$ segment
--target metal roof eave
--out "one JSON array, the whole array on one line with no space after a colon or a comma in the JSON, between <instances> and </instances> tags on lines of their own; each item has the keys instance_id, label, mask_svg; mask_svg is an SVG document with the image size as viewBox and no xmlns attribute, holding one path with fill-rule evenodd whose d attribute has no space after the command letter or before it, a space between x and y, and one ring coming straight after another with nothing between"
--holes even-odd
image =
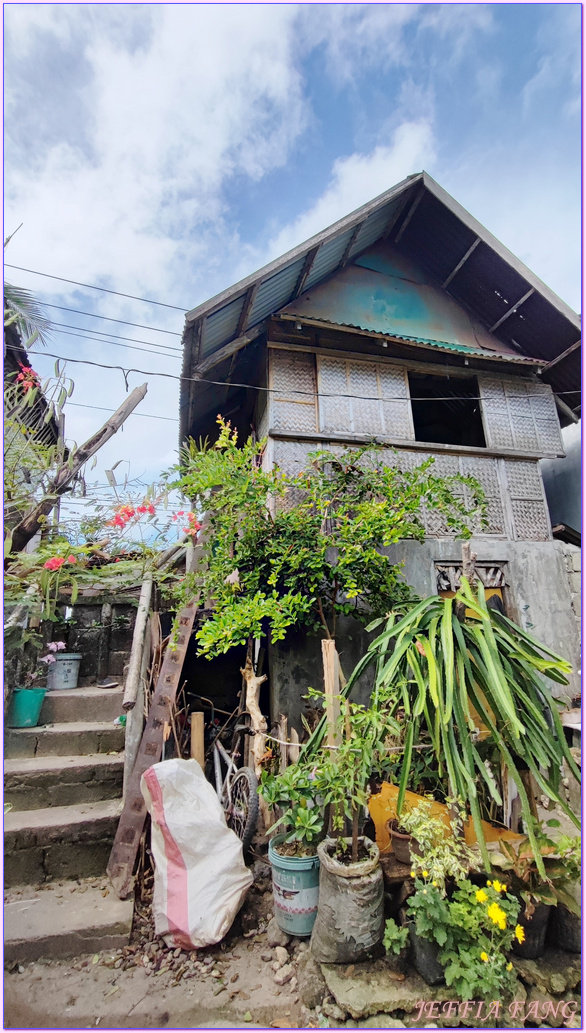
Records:
<instances>
[{"instance_id":1,"label":"metal roof eave","mask_svg":"<svg viewBox=\"0 0 586 1033\"><path fill-rule=\"evenodd\" d=\"M325 229L236 283L185 314L186 325L207 316L257 283L266 279L284 267L301 258L313 249L332 239L361 222L378 209L393 200L408 188L423 180L424 171L410 176Z\"/></svg>"}]
</instances>

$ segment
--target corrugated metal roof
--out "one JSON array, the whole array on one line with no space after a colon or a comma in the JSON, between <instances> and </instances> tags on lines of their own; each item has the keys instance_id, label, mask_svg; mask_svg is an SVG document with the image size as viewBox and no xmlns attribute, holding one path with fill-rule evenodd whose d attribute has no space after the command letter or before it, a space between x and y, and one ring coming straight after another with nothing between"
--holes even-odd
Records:
<instances>
[{"instance_id":1,"label":"corrugated metal roof","mask_svg":"<svg viewBox=\"0 0 586 1033\"><path fill-rule=\"evenodd\" d=\"M322 283L389 233L390 242L398 236L397 247L430 273L439 286L452 277L445 290L489 329L504 316L508 317L493 332L499 340L523 353L551 362L580 338L580 317L424 172L410 177L273 262L188 313L184 334L184 376L189 376L203 361L209 369L216 355L219 362L234 348L241 347L263 331L263 321L289 304L298 295ZM546 377L555 391L579 391L581 382L574 377L579 356L574 354L556 365ZM182 384L180 431L182 440L187 434L195 387L188 382ZM510 311L528 291L534 291L516 311ZM465 261L461 262L478 237L479 243ZM434 338L420 337L419 341L430 343Z\"/></svg>"}]
</instances>

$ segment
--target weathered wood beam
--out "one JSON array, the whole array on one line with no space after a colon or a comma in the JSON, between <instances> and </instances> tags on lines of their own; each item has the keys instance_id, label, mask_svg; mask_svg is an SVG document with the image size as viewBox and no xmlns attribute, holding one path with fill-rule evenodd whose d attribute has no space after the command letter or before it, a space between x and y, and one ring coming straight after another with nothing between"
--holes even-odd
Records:
<instances>
[{"instance_id":1,"label":"weathered wood beam","mask_svg":"<svg viewBox=\"0 0 586 1033\"><path fill-rule=\"evenodd\" d=\"M394 238L395 244L399 241L406 229L423 197L426 189L422 186L419 189L413 201L408 210L404 220Z\"/></svg>"},{"instance_id":2,"label":"weathered wood beam","mask_svg":"<svg viewBox=\"0 0 586 1033\"><path fill-rule=\"evenodd\" d=\"M489 328L489 332L492 333L504 323L510 316L516 312L519 307L535 293L535 288L530 288L520 299Z\"/></svg>"},{"instance_id":3,"label":"weathered wood beam","mask_svg":"<svg viewBox=\"0 0 586 1033\"><path fill-rule=\"evenodd\" d=\"M199 363L194 369L194 375L196 379L202 377L207 371L234 354L254 341L265 329L265 322L257 324L257 325L213 353Z\"/></svg>"},{"instance_id":4,"label":"weathered wood beam","mask_svg":"<svg viewBox=\"0 0 586 1033\"><path fill-rule=\"evenodd\" d=\"M554 398L557 408L573 423L580 423L580 418L558 395L554 394Z\"/></svg>"},{"instance_id":5,"label":"weathered wood beam","mask_svg":"<svg viewBox=\"0 0 586 1033\"><path fill-rule=\"evenodd\" d=\"M47 516L55 506L56 500L68 490L70 485L87 461L114 435L145 396L147 392L147 383L134 389L101 428L74 452L70 454L68 463L61 466L49 485L43 499L28 512L14 529L12 535L12 551L17 552L21 551L36 533L43 522L42 518Z\"/></svg>"},{"instance_id":6,"label":"weathered wood beam","mask_svg":"<svg viewBox=\"0 0 586 1033\"><path fill-rule=\"evenodd\" d=\"M445 289L463 266L474 251L480 242L481 237L477 237L468 249L441 286Z\"/></svg>"},{"instance_id":7,"label":"weathered wood beam","mask_svg":"<svg viewBox=\"0 0 586 1033\"><path fill-rule=\"evenodd\" d=\"M397 206L396 210L390 218L380 238L383 241L387 240L391 235L395 227L403 214L406 210L409 202L410 195L407 191L406 197L402 198Z\"/></svg>"},{"instance_id":8,"label":"weathered wood beam","mask_svg":"<svg viewBox=\"0 0 586 1033\"><path fill-rule=\"evenodd\" d=\"M295 300L302 292L309 275L318 252L320 250L321 244L309 250L307 254L291 300Z\"/></svg>"},{"instance_id":9,"label":"weathered wood beam","mask_svg":"<svg viewBox=\"0 0 586 1033\"><path fill-rule=\"evenodd\" d=\"M339 268L344 268L349 259L350 253L353 246L364 223L362 221L356 225L352 233L349 241L345 249L341 260L339 264Z\"/></svg>"},{"instance_id":10,"label":"weathered wood beam","mask_svg":"<svg viewBox=\"0 0 586 1033\"><path fill-rule=\"evenodd\" d=\"M581 345L581 338L557 356L542 368L542 373L547 372L570 355L574 353Z\"/></svg>"},{"instance_id":11,"label":"weathered wood beam","mask_svg":"<svg viewBox=\"0 0 586 1033\"><path fill-rule=\"evenodd\" d=\"M244 332L257 295L260 284L258 281L250 287L245 297L242 310L239 319L236 332L237 337L241 336Z\"/></svg>"}]
</instances>

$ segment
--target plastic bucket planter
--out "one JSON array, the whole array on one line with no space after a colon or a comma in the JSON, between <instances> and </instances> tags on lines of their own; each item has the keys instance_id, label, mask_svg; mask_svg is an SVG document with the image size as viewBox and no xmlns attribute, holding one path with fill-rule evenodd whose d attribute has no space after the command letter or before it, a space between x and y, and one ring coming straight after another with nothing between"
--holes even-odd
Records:
<instances>
[{"instance_id":1,"label":"plastic bucket planter","mask_svg":"<svg viewBox=\"0 0 586 1033\"><path fill-rule=\"evenodd\" d=\"M292 936L305 937L311 934L317 913L319 890L319 878L320 862L317 855L305 857L282 856L274 849L286 839L286 834L280 834L272 839L269 843L268 855L272 870L273 894L276 920L280 929Z\"/></svg>"},{"instance_id":2,"label":"plastic bucket planter","mask_svg":"<svg viewBox=\"0 0 586 1033\"><path fill-rule=\"evenodd\" d=\"M33 727L37 725L47 688L14 688L10 703L6 722L8 727L15 728Z\"/></svg>"},{"instance_id":3,"label":"plastic bucket planter","mask_svg":"<svg viewBox=\"0 0 586 1033\"><path fill-rule=\"evenodd\" d=\"M49 665L47 675L47 688L52 689L72 689L77 687L79 670L82 654L78 653L62 653L55 655L55 663Z\"/></svg>"}]
</instances>

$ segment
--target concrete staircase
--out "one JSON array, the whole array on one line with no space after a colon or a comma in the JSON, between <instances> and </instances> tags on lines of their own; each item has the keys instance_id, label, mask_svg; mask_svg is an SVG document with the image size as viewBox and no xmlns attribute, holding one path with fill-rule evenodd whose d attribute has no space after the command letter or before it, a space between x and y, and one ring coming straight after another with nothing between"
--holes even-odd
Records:
<instances>
[{"instance_id":1,"label":"concrete staircase","mask_svg":"<svg viewBox=\"0 0 586 1033\"><path fill-rule=\"evenodd\" d=\"M80 944L87 952L125 944L129 938L133 908L132 901L119 902L113 891L86 884L80 887L79 880L104 877L121 807L124 752L124 728L112 723L121 712L122 688L104 689L91 686L72 690L52 690L46 694L38 727L5 730L4 800L13 807L4 817L4 877L10 903L5 906L5 959L31 961L40 956L63 957L80 952Z\"/></svg>"}]
</instances>

